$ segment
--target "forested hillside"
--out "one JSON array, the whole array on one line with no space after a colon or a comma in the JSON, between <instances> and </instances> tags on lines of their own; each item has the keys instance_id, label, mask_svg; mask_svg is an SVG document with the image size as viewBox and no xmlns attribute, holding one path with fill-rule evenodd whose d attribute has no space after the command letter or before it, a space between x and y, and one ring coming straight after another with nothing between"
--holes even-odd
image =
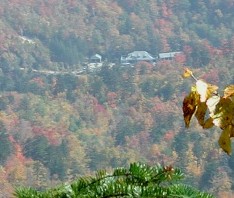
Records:
<instances>
[{"instance_id":1,"label":"forested hillside","mask_svg":"<svg viewBox=\"0 0 234 198\"><path fill-rule=\"evenodd\" d=\"M220 133L219 129L203 130L195 120L191 123L192 127L186 130L183 122L182 101L185 95L189 90L192 82L188 79L183 80L181 76L184 66L192 68L195 75L222 88L229 84L234 84L234 21L234 4L233 0L116 0L65 0L1 0L0 5L0 134L0 191L3 197L9 197L16 186L23 185L43 189L65 182L69 182L78 176L91 174L98 169L105 168L109 169L139 161L151 164L162 163L179 167L188 175L187 183L212 193L220 197L230 197L234 188L234 155L228 156L219 149L217 142ZM162 52L181 51L183 55L169 61L158 61L154 64L146 62L139 62L132 67L122 67L119 62L121 56L137 50L148 52L155 56ZM82 69L90 56L97 53L102 54L104 62L102 68L95 72L77 75L72 72ZM109 62L116 64L109 68ZM41 72L51 70L55 73Z\"/></svg>"}]
</instances>

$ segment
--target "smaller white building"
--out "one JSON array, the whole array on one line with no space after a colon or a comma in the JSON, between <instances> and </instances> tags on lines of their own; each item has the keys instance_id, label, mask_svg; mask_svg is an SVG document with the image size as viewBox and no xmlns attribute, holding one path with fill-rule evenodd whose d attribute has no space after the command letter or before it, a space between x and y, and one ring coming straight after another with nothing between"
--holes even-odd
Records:
<instances>
[{"instance_id":1,"label":"smaller white building","mask_svg":"<svg viewBox=\"0 0 234 198\"><path fill-rule=\"evenodd\" d=\"M173 60L173 58L177 55L183 53L178 51L176 52L171 52L163 53L159 53L159 60Z\"/></svg>"},{"instance_id":2,"label":"smaller white building","mask_svg":"<svg viewBox=\"0 0 234 198\"><path fill-rule=\"evenodd\" d=\"M96 54L90 57L90 63L101 63L102 61L102 56L98 54Z\"/></svg>"}]
</instances>

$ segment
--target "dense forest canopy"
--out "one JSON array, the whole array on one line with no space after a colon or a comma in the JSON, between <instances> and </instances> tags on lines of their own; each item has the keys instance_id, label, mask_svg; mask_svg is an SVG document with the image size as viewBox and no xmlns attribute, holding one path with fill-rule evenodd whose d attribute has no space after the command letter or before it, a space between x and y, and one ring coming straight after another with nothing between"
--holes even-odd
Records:
<instances>
[{"instance_id":1,"label":"dense forest canopy","mask_svg":"<svg viewBox=\"0 0 234 198\"><path fill-rule=\"evenodd\" d=\"M0 161L0 192L8 198L17 186L22 185L31 186L39 190L54 186L62 182L69 182L79 176L104 168L110 169L137 161L146 162L150 164L160 163L176 165L188 175L186 182L220 197L230 197L234 188L233 182L234 172L234 155L229 157L222 153L217 145L220 129L203 130L195 120L191 121L190 128L186 129L183 122L182 107L183 98L190 89L191 83L182 79L181 74L184 66L189 66L198 78L219 86L221 90L229 84L233 84L234 42L234 0L166 0L90 0L86 1L78 0L2 0L0 4L0 133L1 148ZM155 57L164 52L181 52L182 56L177 56L172 60L158 60L153 64L141 60L133 65L121 65L120 58L134 51L147 51ZM98 70L75 73L88 67L89 59L93 54L100 54L102 58L102 66Z\"/></svg>"},{"instance_id":2,"label":"dense forest canopy","mask_svg":"<svg viewBox=\"0 0 234 198\"><path fill-rule=\"evenodd\" d=\"M29 68L62 67L64 64L70 66L79 64L86 58L95 53L99 53L109 60L116 61L120 59L120 56L135 50L145 50L156 56L159 52L178 51L184 51L188 57L188 63L197 67L207 65L215 53L224 53L233 49L233 33L234 25L232 21L233 17L233 2L220 0L194 1L185 0L181 1L174 0L166 1L145 0L137 1L133 0L121 1L101 1L97 0L83 1L77 1L73 0L65 1L16 1L12 0L10 1L2 1L0 13L1 17L1 33L0 46L2 51L1 62L6 67L19 66Z\"/></svg>"}]
</instances>

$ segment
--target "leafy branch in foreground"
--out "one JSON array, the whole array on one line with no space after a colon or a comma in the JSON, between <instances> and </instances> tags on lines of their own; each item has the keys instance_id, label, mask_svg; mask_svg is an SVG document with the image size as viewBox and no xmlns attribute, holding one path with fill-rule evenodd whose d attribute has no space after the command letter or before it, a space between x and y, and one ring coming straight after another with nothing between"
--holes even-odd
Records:
<instances>
[{"instance_id":1,"label":"leafy branch in foreground","mask_svg":"<svg viewBox=\"0 0 234 198\"><path fill-rule=\"evenodd\" d=\"M234 85L230 85L224 89L223 97L217 93L218 87L214 85L207 83L202 80L198 80L193 74L192 71L186 68L183 75L184 78L192 77L197 83L191 87L191 92L184 98L183 105L183 109L185 125L188 129L191 119L194 114L199 124L205 129L212 128L210 127L216 126L222 129L222 132L218 141L221 148L229 155L231 154L231 137L234 137Z\"/></svg>"},{"instance_id":2,"label":"leafy branch in foreground","mask_svg":"<svg viewBox=\"0 0 234 198\"><path fill-rule=\"evenodd\" d=\"M165 198L186 197L213 198L213 196L209 194L201 192L197 190L190 186L176 183L184 177L183 173L179 169L175 169L170 166L166 167L163 167L159 165L155 166L149 166L145 164L139 163L132 163L128 169L124 168L118 168L114 169L112 174L107 173L105 170L98 171L94 177L83 177L78 179L71 184L67 184L60 187L54 189L50 189L44 192L39 192L31 188L18 188L15 192L15 196L19 198L30 198L28 197L45 198L92 198L129 197L161 197Z\"/></svg>"}]
</instances>

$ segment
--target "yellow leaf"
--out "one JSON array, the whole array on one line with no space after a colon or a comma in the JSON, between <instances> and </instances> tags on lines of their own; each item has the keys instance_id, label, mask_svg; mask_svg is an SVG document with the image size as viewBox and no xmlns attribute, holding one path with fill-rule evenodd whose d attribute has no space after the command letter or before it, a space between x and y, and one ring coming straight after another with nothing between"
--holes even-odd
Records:
<instances>
[{"instance_id":1,"label":"yellow leaf","mask_svg":"<svg viewBox=\"0 0 234 198\"><path fill-rule=\"evenodd\" d=\"M196 91L191 91L189 95L184 98L183 105L183 109L185 125L188 129L190 122L190 121L195 111L199 100L199 96Z\"/></svg>"},{"instance_id":2,"label":"yellow leaf","mask_svg":"<svg viewBox=\"0 0 234 198\"><path fill-rule=\"evenodd\" d=\"M234 96L234 85L229 85L231 86L226 87L224 91L224 98L228 98L229 97Z\"/></svg>"},{"instance_id":3,"label":"yellow leaf","mask_svg":"<svg viewBox=\"0 0 234 198\"><path fill-rule=\"evenodd\" d=\"M217 94L216 90L217 91L218 90L218 86L211 84L208 83L207 94L206 92L207 99L208 99L215 94L216 96Z\"/></svg>"},{"instance_id":4,"label":"yellow leaf","mask_svg":"<svg viewBox=\"0 0 234 198\"><path fill-rule=\"evenodd\" d=\"M223 130L221 134L218 142L221 148L229 155L231 154L231 144L230 135L232 127L230 124L229 126L228 126Z\"/></svg>"},{"instance_id":5,"label":"yellow leaf","mask_svg":"<svg viewBox=\"0 0 234 198\"><path fill-rule=\"evenodd\" d=\"M210 128L214 126L213 119L214 118L209 117L211 118L209 118L204 122L203 127L205 129L206 129Z\"/></svg>"},{"instance_id":6,"label":"yellow leaf","mask_svg":"<svg viewBox=\"0 0 234 198\"><path fill-rule=\"evenodd\" d=\"M234 137L234 126L232 125L230 126L232 126L230 134L230 137Z\"/></svg>"},{"instance_id":7,"label":"yellow leaf","mask_svg":"<svg viewBox=\"0 0 234 198\"><path fill-rule=\"evenodd\" d=\"M192 76L192 71L187 68L186 69L185 67L184 72L182 76L185 78L189 78L188 77Z\"/></svg>"},{"instance_id":8,"label":"yellow leaf","mask_svg":"<svg viewBox=\"0 0 234 198\"><path fill-rule=\"evenodd\" d=\"M207 109L207 106L205 102L201 102L203 103L199 103L197 107L197 111L196 111L195 115L197 119L199 124L202 126L204 125L204 122Z\"/></svg>"},{"instance_id":9,"label":"yellow leaf","mask_svg":"<svg viewBox=\"0 0 234 198\"><path fill-rule=\"evenodd\" d=\"M207 99L211 97L214 92L215 94L215 91L219 88L215 85L209 84L201 80L198 80L196 83L197 91L200 96L200 100L201 102L205 102Z\"/></svg>"},{"instance_id":10,"label":"yellow leaf","mask_svg":"<svg viewBox=\"0 0 234 198\"><path fill-rule=\"evenodd\" d=\"M213 118L213 122L214 124L222 129L226 128L229 125L231 125L234 117L234 104L231 100L230 98L224 99L226 98L221 98L219 102L216 106L216 108L212 117Z\"/></svg>"}]
</instances>

